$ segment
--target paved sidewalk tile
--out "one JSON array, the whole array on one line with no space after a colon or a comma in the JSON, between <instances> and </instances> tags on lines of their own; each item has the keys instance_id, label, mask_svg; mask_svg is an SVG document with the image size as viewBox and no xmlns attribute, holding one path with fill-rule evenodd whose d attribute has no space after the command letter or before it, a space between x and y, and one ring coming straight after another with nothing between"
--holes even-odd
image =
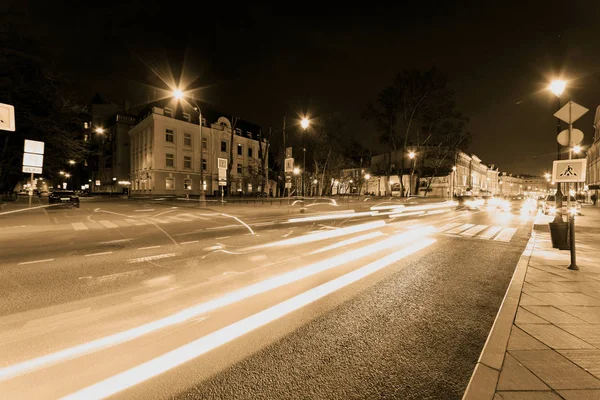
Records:
<instances>
[{"instance_id":1,"label":"paved sidewalk tile","mask_svg":"<svg viewBox=\"0 0 600 400\"><path fill-rule=\"evenodd\" d=\"M596 377L600 379L600 350L559 350L560 355L561 354L590 373Z\"/></svg>"},{"instance_id":2,"label":"paved sidewalk tile","mask_svg":"<svg viewBox=\"0 0 600 400\"><path fill-rule=\"evenodd\" d=\"M494 398L494 400L562 400L561 397L554 393L546 391L535 391L508 392L496 392L501 397L498 399Z\"/></svg>"},{"instance_id":3,"label":"paved sidewalk tile","mask_svg":"<svg viewBox=\"0 0 600 400\"><path fill-rule=\"evenodd\" d=\"M600 324L600 307L577 306L565 305L560 305L556 307L583 320L590 323Z\"/></svg>"},{"instance_id":4,"label":"paved sidewalk tile","mask_svg":"<svg viewBox=\"0 0 600 400\"><path fill-rule=\"evenodd\" d=\"M548 349L548 347L530 335L519 328L517 326L513 325L509 341L507 348L509 350L529 350L544 349Z\"/></svg>"},{"instance_id":5,"label":"paved sidewalk tile","mask_svg":"<svg viewBox=\"0 0 600 400\"><path fill-rule=\"evenodd\" d=\"M523 305L518 308L517 313L515 320L515 323L520 324L549 324L548 321L533 313L528 310L527 307L533 307L528 305ZM540 306L543 307L545 306Z\"/></svg>"},{"instance_id":6,"label":"paved sidewalk tile","mask_svg":"<svg viewBox=\"0 0 600 400\"><path fill-rule=\"evenodd\" d=\"M518 391L541 390L549 390L551 389L512 356L510 354L506 354L500 375L497 388L498 391Z\"/></svg>"},{"instance_id":7,"label":"paved sidewalk tile","mask_svg":"<svg viewBox=\"0 0 600 400\"><path fill-rule=\"evenodd\" d=\"M524 305L523 308L539 317L540 317L549 322L554 324L563 323L567 324L571 323L576 324L586 322L582 320L573 316L572 315L552 306L544 306Z\"/></svg>"},{"instance_id":8,"label":"paved sidewalk tile","mask_svg":"<svg viewBox=\"0 0 600 400\"><path fill-rule=\"evenodd\" d=\"M553 325L547 324L548 325L540 324L517 324L523 331L529 334L551 348L556 349L570 349L593 348L595 347L573 335Z\"/></svg>"},{"instance_id":9,"label":"paved sidewalk tile","mask_svg":"<svg viewBox=\"0 0 600 400\"><path fill-rule=\"evenodd\" d=\"M600 325L596 324L578 323L580 324L558 323L557 325L562 329L579 338L596 347L600 350Z\"/></svg>"},{"instance_id":10,"label":"paved sidewalk tile","mask_svg":"<svg viewBox=\"0 0 600 400\"><path fill-rule=\"evenodd\" d=\"M600 390L561 390L557 392L566 400L600 400Z\"/></svg>"}]
</instances>

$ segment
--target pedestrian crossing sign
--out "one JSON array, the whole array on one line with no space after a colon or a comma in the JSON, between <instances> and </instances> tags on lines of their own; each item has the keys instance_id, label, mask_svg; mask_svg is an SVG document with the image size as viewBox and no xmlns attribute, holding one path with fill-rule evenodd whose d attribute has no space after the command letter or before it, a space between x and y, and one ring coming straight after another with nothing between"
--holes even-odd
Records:
<instances>
[{"instance_id":1,"label":"pedestrian crossing sign","mask_svg":"<svg viewBox=\"0 0 600 400\"><path fill-rule=\"evenodd\" d=\"M553 182L585 182L586 176L586 159L572 159L570 160L557 160L553 162L553 169L552 178Z\"/></svg>"}]
</instances>

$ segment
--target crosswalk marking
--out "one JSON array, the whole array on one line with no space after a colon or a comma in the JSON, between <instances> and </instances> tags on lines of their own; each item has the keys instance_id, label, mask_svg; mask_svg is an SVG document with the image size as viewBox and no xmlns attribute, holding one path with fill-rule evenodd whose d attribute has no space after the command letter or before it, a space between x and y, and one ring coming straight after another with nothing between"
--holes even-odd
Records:
<instances>
[{"instance_id":1,"label":"crosswalk marking","mask_svg":"<svg viewBox=\"0 0 600 400\"><path fill-rule=\"evenodd\" d=\"M509 242L510 240L517 230L517 228L506 228L502 230L502 231L494 240L496 241Z\"/></svg>"},{"instance_id":2,"label":"crosswalk marking","mask_svg":"<svg viewBox=\"0 0 600 400\"><path fill-rule=\"evenodd\" d=\"M458 226L462 224L460 223L449 223L443 226L439 229L439 232L443 232L450 229L457 227Z\"/></svg>"},{"instance_id":3,"label":"crosswalk marking","mask_svg":"<svg viewBox=\"0 0 600 400\"><path fill-rule=\"evenodd\" d=\"M146 222L134 219L124 219L124 221L130 224L138 226L146 225L147 224Z\"/></svg>"},{"instance_id":4,"label":"crosswalk marking","mask_svg":"<svg viewBox=\"0 0 600 400\"><path fill-rule=\"evenodd\" d=\"M488 240L498 233L502 228L501 226L494 226L492 227L478 236L478 238Z\"/></svg>"},{"instance_id":5,"label":"crosswalk marking","mask_svg":"<svg viewBox=\"0 0 600 400\"><path fill-rule=\"evenodd\" d=\"M172 221L170 221L165 219L162 219L154 217L148 217L146 219L153 223L158 223L167 224Z\"/></svg>"},{"instance_id":6,"label":"crosswalk marking","mask_svg":"<svg viewBox=\"0 0 600 400\"><path fill-rule=\"evenodd\" d=\"M469 237L473 237L474 236L478 233L482 231L488 227L488 225L477 225L461 233L460 235Z\"/></svg>"},{"instance_id":7,"label":"crosswalk marking","mask_svg":"<svg viewBox=\"0 0 600 400\"><path fill-rule=\"evenodd\" d=\"M78 223L72 223L73 229L77 231L83 230L87 230L89 229L85 224L81 222L76 222Z\"/></svg>"},{"instance_id":8,"label":"crosswalk marking","mask_svg":"<svg viewBox=\"0 0 600 400\"><path fill-rule=\"evenodd\" d=\"M119 226L114 223L110 221L106 220L101 220L103 221L97 221L106 228L116 228Z\"/></svg>"},{"instance_id":9,"label":"crosswalk marking","mask_svg":"<svg viewBox=\"0 0 600 400\"><path fill-rule=\"evenodd\" d=\"M453 234L457 234L461 232L471 228L476 225L472 224L464 224L460 226L458 226L456 227L447 231L446 232L446 233Z\"/></svg>"}]
</instances>

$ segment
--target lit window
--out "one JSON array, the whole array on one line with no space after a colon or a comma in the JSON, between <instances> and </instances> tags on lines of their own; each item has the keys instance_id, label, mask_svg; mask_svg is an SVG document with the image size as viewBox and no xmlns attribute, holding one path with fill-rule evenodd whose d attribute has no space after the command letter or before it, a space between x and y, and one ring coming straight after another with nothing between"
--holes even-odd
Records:
<instances>
[{"instance_id":1,"label":"lit window","mask_svg":"<svg viewBox=\"0 0 600 400\"><path fill-rule=\"evenodd\" d=\"M174 131L171 129L166 129L165 140L165 141L170 143L174 143Z\"/></svg>"},{"instance_id":2,"label":"lit window","mask_svg":"<svg viewBox=\"0 0 600 400\"><path fill-rule=\"evenodd\" d=\"M190 122L190 115L189 113L185 113L184 111L183 115L183 119L188 122Z\"/></svg>"},{"instance_id":3,"label":"lit window","mask_svg":"<svg viewBox=\"0 0 600 400\"><path fill-rule=\"evenodd\" d=\"M166 156L166 166L169 167L174 167L174 155L172 154L167 153Z\"/></svg>"},{"instance_id":4,"label":"lit window","mask_svg":"<svg viewBox=\"0 0 600 400\"><path fill-rule=\"evenodd\" d=\"M242 166L243 165L239 164L237 166L237 172L238 174L242 174Z\"/></svg>"},{"instance_id":5,"label":"lit window","mask_svg":"<svg viewBox=\"0 0 600 400\"><path fill-rule=\"evenodd\" d=\"M252 158L253 156L253 148L249 147L248 150L248 157Z\"/></svg>"},{"instance_id":6,"label":"lit window","mask_svg":"<svg viewBox=\"0 0 600 400\"><path fill-rule=\"evenodd\" d=\"M202 140L202 148L203 150L207 150L207 141L208 141L206 137L203 137Z\"/></svg>"},{"instance_id":7,"label":"lit window","mask_svg":"<svg viewBox=\"0 0 600 400\"><path fill-rule=\"evenodd\" d=\"M191 169L192 167L192 163L191 156L184 156L184 168L187 169Z\"/></svg>"},{"instance_id":8,"label":"lit window","mask_svg":"<svg viewBox=\"0 0 600 400\"><path fill-rule=\"evenodd\" d=\"M184 146L188 146L191 147L192 145L192 135L189 133L184 133Z\"/></svg>"},{"instance_id":9,"label":"lit window","mask_svg":"<svg viewBox=\"0 0 600 400\"><path fill-rule=\"evenodd\" d=\"M170 108L164 108L164 115L168 117L172 117L173 113L173 110Z\"/></svg>"},{"instance_id":10,"label":"lit window","mask_svg":"<svg viewBox=\"0 0 600 400\"><path fill-rule=\"evenodd\" d=\"M207 169L207 159L203 158L202 161L202 169L206 171Z\"/></svg>"},{"instance_id":11,"label":"lit window","mask_svg":"<svg viewBox=\"0 0 600 400\"><path fill-rule=\"evenodd\" d=\"M221 141L221 152L226 152L227 150L227 142L225 141Z\"/></svg>"},{"instance_id":12,"label":"lit window","mask_svg":"<svg viewBox=\"0 0 600 400\"><path fill-rule=\"evenodd\" d=\"M190 179L184 179L184 190L191 190L192 188L192 180Z\"/></svg>"},{"instance_id":13,"label":"lit window","mask_svg":"<svg viewBox=\"0 0 600 400\"><path fill-rule=\"evenodd\" d=\"M237 154L241 156L243 152L243 149L241 144L238 144L237 150Z\"/></svg>"},{"instance_id":14,"label":"lit window","mask_svg":"<svg viewBox=\"0 0 600 400\"><path fill-rule=\"evenodd\" d=\"M88 129L89 127L88 122L84 122L84 129Z\"/></svg>"},{"instance_id":15,"label":"lit window","mask_svg":"<svg viewBox=\"0 0 600 400\"><path fill-rule=\"evenodd\" d=\"M167 177L166 180L166 190L174 190L175 188L175 179L171 177Z\"/></svg>"}]
</instances>

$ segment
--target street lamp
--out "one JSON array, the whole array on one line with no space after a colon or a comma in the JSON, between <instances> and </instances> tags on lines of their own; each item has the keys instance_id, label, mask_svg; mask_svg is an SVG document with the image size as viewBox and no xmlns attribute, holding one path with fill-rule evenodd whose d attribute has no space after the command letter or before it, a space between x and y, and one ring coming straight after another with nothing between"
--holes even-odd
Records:
<instances>
[{"instance_id":1,"label":"street lamp","mask_svg":"<svg viewBox=\"0 0 600 400\"><path fill-rule=\"evenodd\" d=\"M69 160L68 163L72 165L76 164L76 161L74 160Z\"/></svg>"},{"instance_id":2,"label":"street lamp","mask_svg":"<svg viewBox=\"0 0 600 400\"><path fill-rule=\"evenodd\" d=\"M549 90L556 96L557 106L557 110L560 110L561 107L560 102L560 97L564 91L566 87L566 81L562 80L553 80L549 86ZM563 222L562 217L562 194L561 187L560 183L557 184L556 201L556 209L554 221L556 223ZM561 160L561 147L560 143L557 143L557 160ZM560 120L561 119L557 118L557 135L559 135L561 131L561 125Z\"/></svg>"},{"instance_id":3,"label":"street lamp","mask_svg":"<svg viewBox=\"0 0 600 400\"><path fill-rule=\"evenodd\" d=\"M200 108L198 104L193 101L194 109L198 114L199 119L200 145L201 154L200 175L200 192L199 201L202 207L206 206L205 188L204 171L204 152L202 136L202 113ZM184 95L182 91L178 89L173 91L173 97L178 100L184 98ZM233 130L230 134L234 135Z\"/></svg>"},{"instance_id":4,"label":"street lamp","mask_svg":"<svg viewBox=\"0 0 600 400\"><path fill-rule=\"evenodd\" d=\"M65 172L64 171L60 171L59 174L61 175L65 175Z\"/></svg>"},{"instance_id":5,"label":"street lamp","mask_svg":"<svg viewBox=\"0 0 600 400\"><path fill-rule=\"evenodd\" d=\"M104 129L100 127L97 127L95 130L95 132L99 134L103 134L104 133Z\"/></svg>"},{"instance_id":6,"label":"street lamp","mask_svg":"<svg viewBox=\"0 0 600 400\"><path fill-rule=\"evenodd\" d=\"M310 123L308 118L304 117L301 121L301 126L303 129L303 168L301 180L302 184L302 196L306 195L305 194L304 183L304 174L306 170L306 156L305 137L306 131Z\"/></svg>"},{"instance_id":7,"label":"street lamp","mask_svg":"<svg viewBox=\"0 0 600 400\"><path fill-rule=\"evenodd\" d=\"M294 175L298 175L300 173L300 169L298 167L294 167L293 172Z\"/></svg>"},{"instance_id":8,"label":"street lamp","mask_svg":"<svg viewBox=\"0 0 600 400\"><path fill-rule=\"evenodd\" d=\"M409 157L410 159L414 159L415 155L416 154L412 151L409 152Z\"/></svg>"},{"instance_id":9,"label":"street lamp","mask_svg":"<svg viewBox=\"0 0 600 400\"><path fill-rule=\"evenodd\" d=\"M580 153L582 149L581 146L577 145L575 145L572 150L575 154L579 154Z\"/></svg>"}]
</instances>

